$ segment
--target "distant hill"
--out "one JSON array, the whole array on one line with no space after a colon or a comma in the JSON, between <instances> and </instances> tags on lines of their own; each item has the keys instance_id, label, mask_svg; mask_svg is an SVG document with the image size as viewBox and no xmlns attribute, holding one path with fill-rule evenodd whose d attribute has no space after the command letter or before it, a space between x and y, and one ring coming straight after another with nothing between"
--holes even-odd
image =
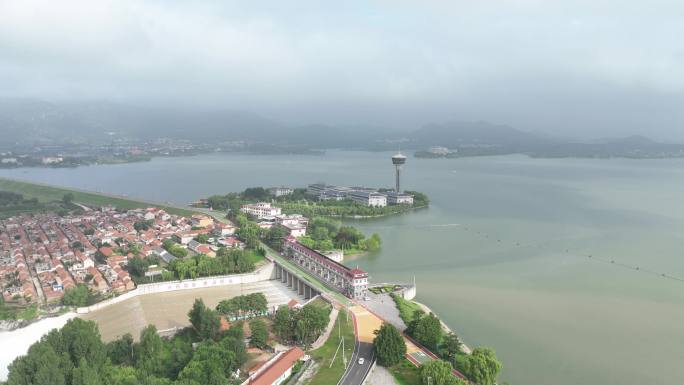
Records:
<instances>
[{"instance_id":1,"label":"distant hill","mask_svg":"<svg viewBox=\"0 0 684 385\"><path fill-rule=\"evenodd\" d=\"M186 140L199 144L217 144L230 141L239 141L259 146L266 152L277 152L278 148L319 149L340 148L366 150L417 150L417 157L433 146L447 147L455 151L449 156L466 156L523 153L531 156L548 157L580 156L587 157L620 156L651 157L682 156L682 146L658 143L640 136L584 142L579 142L526 132L509 126L489 123L484 121L470 122L459 121L429 124L410 132L399 132L390 128L354 126L333 126L322 124L288 125L252 113L225 109L193 109L133 106L106 102L57 103L26 99L0 99L0 148L11 148L18 145L35 146L82 144L102 144L147 141L163 138Z\"/></svg>"},{"instance_id":2,"label":"distant hill","mask_svg":"<svg viewBox=\"0 0 684 385\"><path fill-rule=\"evenodd\" d=\"M0 99L0 134L5 140L2 144L46 145L59 144L109 143L114 140L124 141L149 140L164 138L188 140L198 143L217 143L225 141L243 141L273 145L286 145L309 146L315 148L366 148L390 134L388 129L363 127L337 127L320 124L300 125L288 125L268 119L253 113L223 109L191 109L131 106L108 102L54 103L25 99Z\"/></svg>"}]
</instances>

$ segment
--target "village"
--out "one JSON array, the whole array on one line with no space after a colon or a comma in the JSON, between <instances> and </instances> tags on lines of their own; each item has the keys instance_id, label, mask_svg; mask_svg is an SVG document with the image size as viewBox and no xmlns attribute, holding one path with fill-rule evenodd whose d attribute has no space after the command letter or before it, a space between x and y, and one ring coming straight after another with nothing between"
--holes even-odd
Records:
<instances>
[{"instance_id":1,"label":"village","mask_svg":"<svg viewBox=\"0 0 684 385\"><path fill-rule=\"evenodd\" d=\"M195 215L189 218L170 214L159 208L138 209L121 212L109 205L96 210L90 210L80 215L69 215L61 217L55 214L24 215L10 218L0 221L0 282L4 301L28 304L54 305L60 303L66 291L79 285L86 285L92 292L104 296L126 292L135 288L136 284L126 268L128 261L134 257L147 258L152 256L164 264L168 264L177 257L164 248L165 241L174 240L174 245L185 249L189 255L204 254L211 257L222 247L241 249L245 246L235 235L236 227L229 223L222 223L203 215ZM153 278L165 272L160 266L151 266L145 274Z\"/></svg>"}]
</instances>

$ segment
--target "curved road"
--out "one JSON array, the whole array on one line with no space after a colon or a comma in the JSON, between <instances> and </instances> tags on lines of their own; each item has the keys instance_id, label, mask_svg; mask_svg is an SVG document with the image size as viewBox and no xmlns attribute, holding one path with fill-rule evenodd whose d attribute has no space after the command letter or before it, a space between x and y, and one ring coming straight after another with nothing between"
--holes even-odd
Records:
<instances>
[{"instance_id":1,"label":"curved road","mask_svg":"<svg viewBox=\"0 0 684 385\"><path fill-rule=\"evenodd\" d=\"M339 385L361 385L366 378L370 370L375 357L374 358L373 343L361 342L357 340L355 345L355 349L348 367L345 373L338 384ZM362 365L358 363L360 357L364 357L364 362Z\"/></svg>"}]
</instances>

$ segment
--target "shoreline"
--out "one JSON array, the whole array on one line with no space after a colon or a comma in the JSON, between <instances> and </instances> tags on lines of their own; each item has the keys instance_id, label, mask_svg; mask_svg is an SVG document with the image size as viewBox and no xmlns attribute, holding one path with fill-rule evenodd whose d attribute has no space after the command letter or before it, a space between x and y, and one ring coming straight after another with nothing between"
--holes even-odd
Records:
<instances>
[{"instance_id":1,"label":"shoreline","mask_svg":"<svg viewBox=\"0 0 684 385\"><path fill-rule=\"evenodd\" d=\"M426 305L414 300L411 300L415 303L424 311L429 314L430 313L434 313L432 314L439 315L431 309ZM467 354L471 354L472 352L471 348L467 346L460 336L459 334L459 339L461 342L463 351ZM447 333L453 333L452 329L440 318L440 322L443 330Z\"/></svg>"}]
</instances>

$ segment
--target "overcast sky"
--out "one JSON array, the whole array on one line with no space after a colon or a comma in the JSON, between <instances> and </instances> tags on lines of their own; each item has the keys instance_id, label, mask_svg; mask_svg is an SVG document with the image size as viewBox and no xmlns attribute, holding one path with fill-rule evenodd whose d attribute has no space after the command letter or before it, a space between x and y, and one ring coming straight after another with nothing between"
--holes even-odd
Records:
<instances>
[{"instance_id":1,"label":"overcast sky","mask_svg":"<svg viewBox=\"0 0 684 385\"><path fill-rule=\"evenodd\" d=\"M619 1L575 0L370 1L234 1L59 0L0 0L0 96L38 98L48 100L109 100L134 104L183 104L245 110L287 122L378 125L405 128L449 120L483 120L511 125L524 130L579 137L597 137L640 133L659 139L684 140L684 3L680 0L623 0Z\"/></svg>"}]
</instances>

